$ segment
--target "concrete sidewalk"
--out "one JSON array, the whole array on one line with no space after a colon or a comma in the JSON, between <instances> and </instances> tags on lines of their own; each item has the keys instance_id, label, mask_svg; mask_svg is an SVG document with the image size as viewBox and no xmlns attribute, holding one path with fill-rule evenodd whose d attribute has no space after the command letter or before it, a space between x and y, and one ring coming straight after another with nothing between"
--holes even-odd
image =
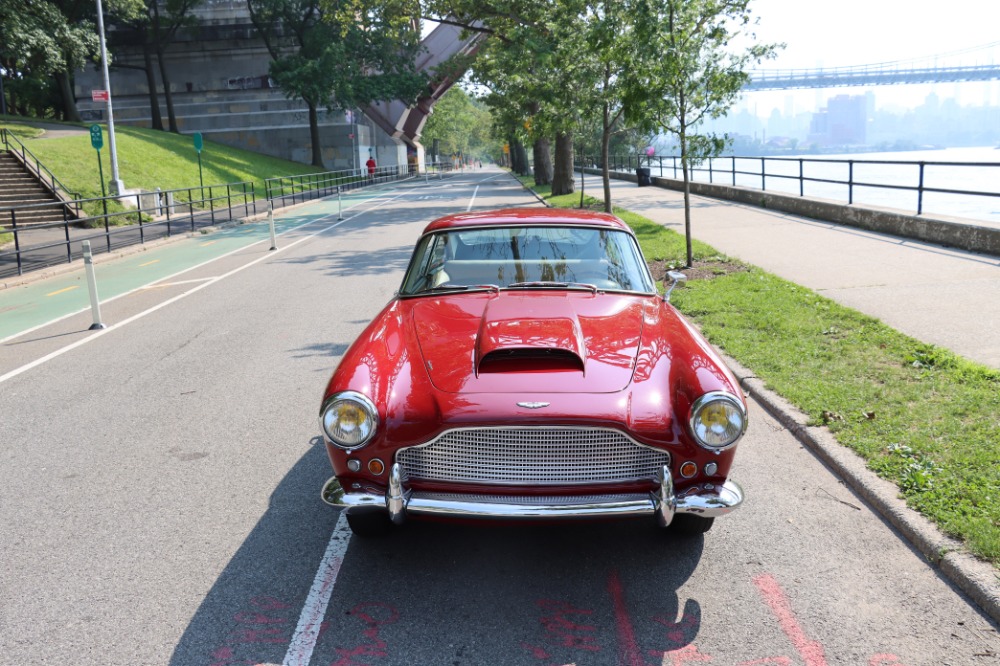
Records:
<instances>
[{"instance_id":1,"label":"concrete sidewalk","mask_svg":"<svg viewBox=\"0 0 1000 666\"><path fill-rule=\"evenodd\" d=\"M947 348L967 358L1000 369L1000 258L941 247L731 202L692 196L692 235L730 256L738 258L878 319L913 338ZM637 187L636 183L612 180L612 203L645 216L684 234L683 193L656 187ZM602 186L599 176L586 176L586 192L600 196Z\"/></svg>"}]
</instances>

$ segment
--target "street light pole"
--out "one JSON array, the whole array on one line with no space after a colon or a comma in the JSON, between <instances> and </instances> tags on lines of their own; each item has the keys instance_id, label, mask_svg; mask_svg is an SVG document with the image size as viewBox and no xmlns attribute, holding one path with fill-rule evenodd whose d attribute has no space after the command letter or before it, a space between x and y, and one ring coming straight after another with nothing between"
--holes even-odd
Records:
<instances>
[{"instance_id":1,"label":"street light pole","mask_svg":"<svg viewBox=\"0 0 1000 666\"><path fill-rule=\"evenodd\" d=\"M117 159L115 135L109 74L107 58L103 12L101 0L96 0L98 25L99 33L104 86L107 96L107 104L109 144L111 163L111 190L114 195L124 194L124 184L120 178Z\"/></svg>"}]
</instances>

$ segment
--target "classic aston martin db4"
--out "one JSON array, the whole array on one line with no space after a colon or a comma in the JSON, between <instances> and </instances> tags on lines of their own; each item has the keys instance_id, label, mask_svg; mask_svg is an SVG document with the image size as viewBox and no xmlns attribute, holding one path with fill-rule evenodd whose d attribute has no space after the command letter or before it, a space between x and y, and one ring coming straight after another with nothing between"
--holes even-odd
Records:
<instances>
[{"instance_id":1,"label":"classic aston martin db4","mask_svg":"<svg viewBox=\"0 0 1000 666\"><path fill-rule=\"evenodd\" d=\"M326 389L319 417L335 475L321 490L324 501L344 508L351 530L362 536L381 534L412 518L531 520L602 519L647 516L663 527L690 534L707 532L716 517L731 512L743 502L743 490L728 478L737 443L748 424L746 403L736 379L700 335L657 290L633 233L622 220L607 214L549 209L513 209L451 215L429 223L420 237L398 293L344 354ZM671 272L672 287L685 276Z\"/></svg>"}]
</instances>

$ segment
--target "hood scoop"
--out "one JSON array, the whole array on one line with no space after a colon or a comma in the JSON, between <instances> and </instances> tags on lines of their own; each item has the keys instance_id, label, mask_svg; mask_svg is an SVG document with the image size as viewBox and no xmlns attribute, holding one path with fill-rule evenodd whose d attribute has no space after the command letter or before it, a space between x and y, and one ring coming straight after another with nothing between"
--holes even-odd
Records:
<instances>
[{"instance_id":1,"label":"hood scoop","mask_svg":"<svg viewBox=\"0 0 1000 666\"><path fill-rule=\"evenodd\" d=\"M518 373L567 371L583 373L586 359L585 345L577 314L567 300L547 299L543 302L532 302L531 298L492 299L484 310L477 342L475 362L476 375L491 373Z\"/></svg>"}]
</instances>

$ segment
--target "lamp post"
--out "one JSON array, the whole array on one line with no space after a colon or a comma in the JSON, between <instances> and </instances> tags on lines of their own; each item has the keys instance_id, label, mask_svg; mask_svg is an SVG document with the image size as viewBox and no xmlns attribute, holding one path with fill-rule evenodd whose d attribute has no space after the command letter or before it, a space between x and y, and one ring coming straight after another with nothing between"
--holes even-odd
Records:
<instances>
[{"instance_id":1,"label":"lamp post","mask_svg":"<svg viewBox=\"0 0 1000 666\"><path fill-rule=\"evenodd\" d=\"M100 0L96 0L98 25L100 42L104 86L107 93L107 104L109 143L109 147L111 162L111 190L113 194L118 195L122 194L125 188L119 174L117 156L110 85L105 38L102 4Z\"/></svg>"}]
</instances>

